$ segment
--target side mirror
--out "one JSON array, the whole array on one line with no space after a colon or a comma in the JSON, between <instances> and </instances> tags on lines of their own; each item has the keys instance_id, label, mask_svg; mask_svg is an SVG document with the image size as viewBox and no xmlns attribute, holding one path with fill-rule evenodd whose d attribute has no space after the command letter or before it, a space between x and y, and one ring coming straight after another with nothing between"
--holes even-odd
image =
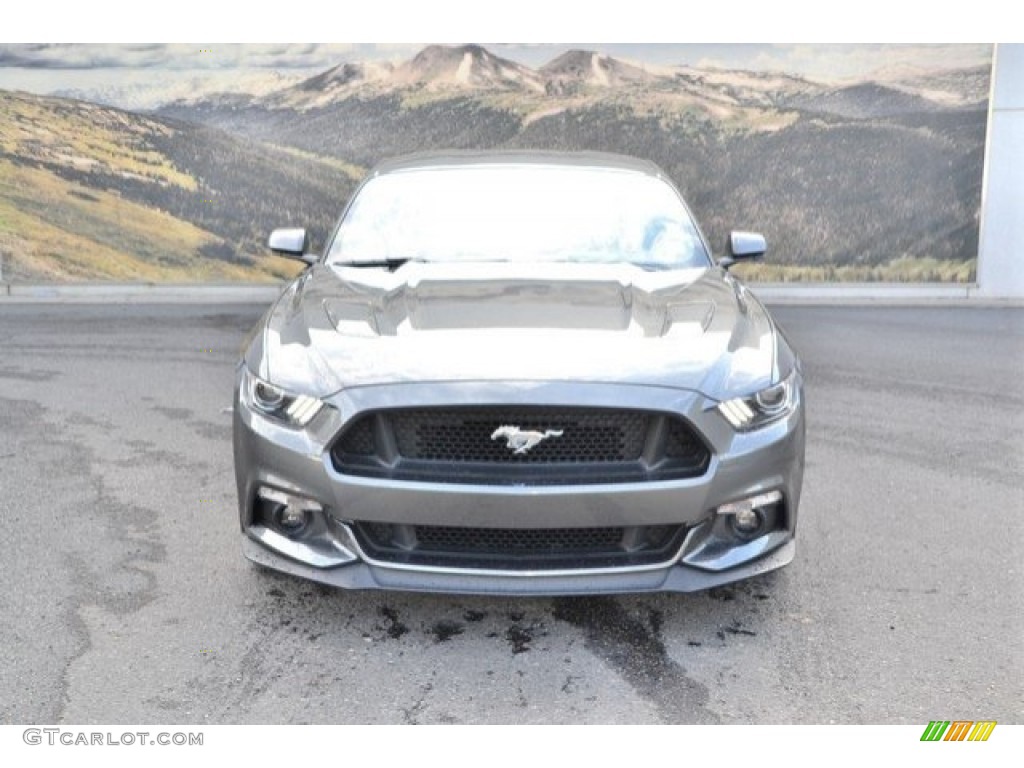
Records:
<instances>
[{"instance_id":1,"label":"side mirror","mask_svg":"<svg viewBox=\"0 0 1024 768\"><path fill-rule=\"evenodd\" d=\"M275 254L303 261L311 265L317 261L316 255L308 252L310 245L307 231L303 228L284 228L274 230L268 240L268 246Z\"/></svg>"},{"instance_id":2,"label":"side mirror","mask_svg":"<svg viewBox=\"0 0 1024 768\"><path fill-rule=\"evenodd\" d=\"M762 257L767 252L767 245L764 236L758 233L738 231L732 231L729 236L727 248L728 256L718 262L722 267L727 269L737 261L754 259Z\"/></svg>"}]
</instances>

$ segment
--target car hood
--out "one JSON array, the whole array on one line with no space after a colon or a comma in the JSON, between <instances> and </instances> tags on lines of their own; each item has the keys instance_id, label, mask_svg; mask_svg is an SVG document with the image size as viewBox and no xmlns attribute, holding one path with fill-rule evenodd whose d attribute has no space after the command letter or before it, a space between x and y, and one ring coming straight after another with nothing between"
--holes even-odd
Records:
<instances>
[{"instance_id":1,"label":"car hood","mask_svg":"<svg viewBox=\"0 0 1024 768\"><path fill-rule=\"evenodd\" d=\"M445 381L553 381L607 382L692 389L718 399L749 393L772 383L777 335L766 311L745 287L720 268L648 271L629 265L535 264L408 264L395 270L314 266L288 288L264 318L263 332L255 335L245 358L252 371L298 393L325 396L345 388L389 383Z\"/></svg>"}]
</instances>

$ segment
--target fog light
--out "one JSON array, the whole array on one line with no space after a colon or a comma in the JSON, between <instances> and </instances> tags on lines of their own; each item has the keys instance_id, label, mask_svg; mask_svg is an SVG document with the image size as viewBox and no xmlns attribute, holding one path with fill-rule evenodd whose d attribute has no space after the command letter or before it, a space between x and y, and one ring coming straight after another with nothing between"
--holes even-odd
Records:
<instances>
[{"instance_id":1,"label":"fog light","mask_svg":"<svg viewBox=\"0 0 1024 768\"><path fill-rule=\"evenodd\" d=\"M295 537L304 531L312 523L314 514L322 511L322 505L310 499L270 488L261 487L257 494L261 502L262 511L261 516L265 523L271 525L289 537Z\"/></svg>"},{"instance_id":2,"label":"fog light","mask_svg":"<svg viewBox=\"0 0 1024 768\"><path fill-rule=\"evenodd\" d=\"M277 507L274 514L275 522L285 533L292 535L296 534L306 527L308 520L308 512L304 509L290 505L286 505Z\"/></svg>"},{"instance_id":3,"label":"fog light","mask_svg":"<svg viewBox=\"0 0 1024 768\"><path fill-rule=\"evenodd\" d=\"M728 523L736 533L744 537L751 537L761 532L768 527L768 517L774 517L773 507L782 501L782 494L778 491L773 491L768 493L760 494L737 501L721 505L716 510L717 515L728 517Z\"/></svg>"},{"instance_id":4,"label":"fog light","mask_svg":"<svg viewBox=\"0 0 1024 768\"><path fill-rule=\"evenodd\" d=\"M759 509L751 507L740 509L731 516L732 527L739 533L746 535L753 533L759 529L763 524L764 520L763 516Z\"/></svg>"}]
</instances>

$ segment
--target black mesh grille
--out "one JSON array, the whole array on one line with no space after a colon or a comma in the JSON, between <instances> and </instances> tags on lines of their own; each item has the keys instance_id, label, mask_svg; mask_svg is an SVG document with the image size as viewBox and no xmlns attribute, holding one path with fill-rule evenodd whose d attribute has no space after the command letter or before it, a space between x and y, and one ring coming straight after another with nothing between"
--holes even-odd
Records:
<instances>
[{"instance_id":1,"label":"black mesh grille","mask_svg":"<svg viewBox=\"0 0 1024 768\"><path fill-rule=\"evenodd\" d=\"M677 419L669 419L664 451L665 457L669 459L679 459L699 464L703 461L707 451L703 444L683 422Z\"/></svg>"},{"instance_id":2,"label":"black mesh grille","mask_svg":"<svg viewBox=\"0 0 1024 768\"><path fill-rule=\"evenodd\" d=\"M372 456L377 452L372 419L360 419L346 432L340 447L346 453L358 456Z\"/></svg>"},{"instance_id":3,"label":"black mesh grille","mask_svg":"<svg viewBox=\"0 0 1024 768\"><path fill-rule=\"evenodd\" d=\"M418 543L422 549L438 551L475 551L525 553L540 553L616 548L623 538L622 529L613 527L593 528L532 529L514 530L433 526L417 526L415 531Z\"/></svg>"},{"instance_id":4,"label":"black mesh grille","mask_svg":"<svg viewBox=\"0 0 1024 768\"><path fill-rule=\"evenodd\" d=\"M387 410L363 415L346 428L331 450L337 471L355 475L430 482L534 485L631 482L698 476L706 470L711 456L705 444L684 420L669 414L634 410L603 408L495 406L480 408L432 408Z\"/></svg>"},{"instance_id":5,"label":"black mesh grille","mask_svg":"<svg viewBox=\"0 0 1024 768\"><path fill-rule=\"evenodd\" d=\"M637 565L664 561L677 551L685 535L685 528L678 525L535 529L501 529L445 526L415 526L365 522L355 524L354 528L362 546L373 558L391 562L509 569L540 568L564 568Z\"/></svg>"},{"instance_id":6,"label":"black mesh grille","mask_svg":"<svg viewBox=\"0 0 1024 768\"><path fill-rule=\"evenodd\" d=\"M648 417L640 412L569 409L503 408L460 411L404 411L393 416L392 421L399 453L405 458L438 461L519 463L608 462L635 460L639 458L646 438ZM538 443L520 453L509 447L509 440L531 440L535 435ZM518 434L494 435L503 427L518 429Z\"/></svg>"}]
</instances>

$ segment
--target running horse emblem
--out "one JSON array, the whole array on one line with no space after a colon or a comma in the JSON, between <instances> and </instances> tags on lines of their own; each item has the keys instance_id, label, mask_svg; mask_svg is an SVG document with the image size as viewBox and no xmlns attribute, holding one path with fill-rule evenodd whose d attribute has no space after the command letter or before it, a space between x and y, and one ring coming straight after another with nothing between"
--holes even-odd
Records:
<instances>
[{"instance_id":1,"label":"running horse emblem","mask_svg":"<svg viewBox=\"0 0 1024 768\"><path fill-rule=\"evenodd\" d=\"M496 440L505 437L507 446L515 454L525 454L542 441L552 437L559 437L563 435L563 430L524 431L517 426L502 425L491 434L491 440Z\"/></svg>"}]
</instances>

